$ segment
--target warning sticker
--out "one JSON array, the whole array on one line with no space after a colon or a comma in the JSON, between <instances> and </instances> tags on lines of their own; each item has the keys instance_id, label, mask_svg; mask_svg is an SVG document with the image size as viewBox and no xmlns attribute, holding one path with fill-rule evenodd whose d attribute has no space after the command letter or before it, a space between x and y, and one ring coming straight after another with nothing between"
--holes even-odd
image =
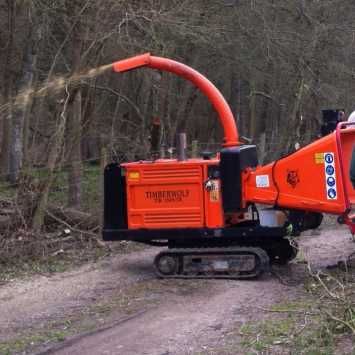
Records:
<instances>
[{"instance_id":1,"label":"warning sticker","mask_svg":"<svg viewBox=\"0 0 355 355\"><path fill-rule=\"evenodd\" d=\"M324 162L324 153L315 153L314 158L315 156L315 163L318 164L323 164Z\"/></svg>"},{"instance_id":2,"label":"warning sticker","mask_svg":"<svg viewBox=\"0 0 355 355\"><path fill-rule=\"evenodd\" d=\"M327 199L330 200L336 200L337 198L336 174L335 167L334 157L334 153L330 152L328 153L324 153L324 159L326 187Z\"/></svg>"},{"instance_id":3,"label":"warning sticker","mask_svg":"<svg viewBox=\"0 0 355 355\"><path fill-rule=\"evenodd\" d=\"M270 186L269 180L269 176L267 175L257 175L256 178L256 187L261 188L266 188Z\"/></svg>"},{"instance_id":4,"label":"warning sticker","mask_svg":"<svg viewBox=\"0 0 355 355\"><path fill-rule=\"evenodd\" d=\"M218 180L211 180L212 184L210 191L209 189L210 201L213 202L218 202L219 200L219 195L220 185Z\"/></svg>"}]
</instances>

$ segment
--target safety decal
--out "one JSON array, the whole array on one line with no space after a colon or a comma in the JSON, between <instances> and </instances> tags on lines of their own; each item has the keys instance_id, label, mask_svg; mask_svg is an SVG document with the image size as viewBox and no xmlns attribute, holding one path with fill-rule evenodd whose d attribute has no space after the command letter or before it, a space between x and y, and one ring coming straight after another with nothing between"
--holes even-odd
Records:
<instances>
[{"instance_id":1,"label":"safety decal","mask_svg":"<svg viewBox=\"0 0 355 355\"><path fill-rule=\"evenodd\" d=\"M210 202L217 202L219 201L219 197L220 185L219 180L215 179L211 179L206 182L205 183L205 187L208 192L209 192Z\"/></svg>"},{"instance_id":2,"label":"safety decal","mask_svg":"<svg viewBox=\"0 0 355 355\"><path fill-rule=\"evenodd\" d=\"M329 200L333 200L337 199L336 175L335 169L334 154L335 153L328 152L330 153L324 153L325 174L327 199Z\"/></svg>"},{"instance_id":3,"label":"safety decal","mask_svg":"<svg viewBox=\"0 0 355 355\"><path fill-rule=\"evenodd\" d=\"M212 184L212 187L209 193L210 197L210 201L213 202L218 202L219 200L219 195L220 185L218 180L211 180Z\"/></svg>"},{"instance_id":4,"label":"safety decal","mask_svg":"<svg viewBox=\"0 0 355 355\"><path fill-rule=\"evenodd\" d=\"M315 163L318 164L323 164L324 162L324 153L315 153L314 157L315 159Z\"/></svg>"},{"instance_id":5,"label":"safety decal","mask_svg":"<svg viewBox=\"0 0 355 355\"><path fill-rule=\"evenodd\" d=\"M269 176L267 175L257 175L256 178L256 187L261 188L266 188L270 186L269 180Z\"/></svg>"}]
</instances>

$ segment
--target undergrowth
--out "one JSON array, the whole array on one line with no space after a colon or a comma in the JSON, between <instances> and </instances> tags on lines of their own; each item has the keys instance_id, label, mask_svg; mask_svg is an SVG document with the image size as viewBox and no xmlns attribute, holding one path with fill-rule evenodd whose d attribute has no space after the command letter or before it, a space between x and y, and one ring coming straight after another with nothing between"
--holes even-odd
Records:
<instances>
[{"instance_id":1,"label":"undergrowth","mask_svg":"<svg viewBox=\"0 0 355 355\"><path fill-rule=\"evenodd\" d=\"M340 354L355 354L355 349L350 347L355 339L355 270L344 271L339 269L329 273L320 272L311 274L310 278L305 283L305 289L306 293L303 298L296 301L279 303L264 311L271 316L260 322L247 322L238 329L238 336L241 340L241 344L247 354L256 354L327 354L332 355L336 351Z\"/></svg>"},{"instance_id":2,"label":"undergrowth","mask_svg":"<svg viewBox=\"0 0 355 355\"><path fill-rule=\"evenodd\" d=\"M47 221L41 233L34 233L30 227L30 208L26 208L29 204L22 196L28 197L32 189L39 185L46 176L46 169L36 169L27 173L25 182L21 185L11 185L4 180L0 181L0 218L10 218L11 222L16 221L15 225L0 230L0 282L22 275L37 273L47 273L65 271L70 267L90 261L94 261L106 255L110 255L113 249L128 249L127 245L123 243L108 244L100 241L101 237L98 217L96 227L92 230L82 230L78 226L62 223L60 219ZM83 166L82 191L82 206L81 210L93 216L101 214L101 192L100 183L102 179L100 165L86 164ZM57 171L49 196L49 202L60 207L67 205L68 185L68 173L65 168ZM25 193L21 192L27 181L31 181L25 188ZM20 204L26 203L25 209Z\"/></svg>"}]
</instances>

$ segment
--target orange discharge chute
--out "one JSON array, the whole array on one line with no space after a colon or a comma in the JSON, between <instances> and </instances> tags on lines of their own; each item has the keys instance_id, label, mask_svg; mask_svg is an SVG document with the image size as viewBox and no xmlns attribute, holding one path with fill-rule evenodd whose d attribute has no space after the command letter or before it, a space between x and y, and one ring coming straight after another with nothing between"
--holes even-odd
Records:
<instances>
[{"instance_id":1,"label":"orange discharge chute","mask_svg":"<svg viewBox=\"0 0 355 355\"><path fill-rule=\"evenodd\" d=\"M223 146L227 147L239 145L239 137L234 117L228 104L218 89L204 76L195 70L181 63L170 59L152 56L148 53L145 54L126 59L113 63L113 70L117 72L123 72L145 66L155 69L161 70L173 73L188 80L194 84L205 94L216 110L224 130L224 142Z\"/></svg>"}]
</instances>

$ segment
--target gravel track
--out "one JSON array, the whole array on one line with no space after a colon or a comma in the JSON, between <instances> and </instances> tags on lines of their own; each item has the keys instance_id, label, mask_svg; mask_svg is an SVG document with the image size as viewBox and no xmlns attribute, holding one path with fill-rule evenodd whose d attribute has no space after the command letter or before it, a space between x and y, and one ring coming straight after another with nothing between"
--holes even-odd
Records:
<instances>
[{"instance_id":1,"label":"gravel track","mask_svg":"<svg viewBox=\"0 0 355 355\"><path fill-rule=\"evenodd\" d=\"M257 280L246 281L224 280L159 280L154 276L152 261L159 249L148 248L144 250L124 255L118 255L94 264L87 265L75 270L52 276L36 276L26 280L12 282L0 287L1 316L0 321L0 341L3 342L26 333L46 329L50 323L80 314L85 314L84 320L98 320L94 329L67 336L66 340L58 344L51 343L27 349L25 353L60 354L167 354L195 354L223 343L224 336L235 325L262 318L264 313L260 310L281 301L297 298L302 291L302 282L307 272L305 265L293 263L277 270L278 277L268 273ZM346 228L327 228L306 234L299 240L299 245L312 269L325 268L336 264L355 251L355 247ZM111 304L104 316L84 311L98 304ZM129 301L116 307L121 298Z\"/></svg>"}]
</instances>

